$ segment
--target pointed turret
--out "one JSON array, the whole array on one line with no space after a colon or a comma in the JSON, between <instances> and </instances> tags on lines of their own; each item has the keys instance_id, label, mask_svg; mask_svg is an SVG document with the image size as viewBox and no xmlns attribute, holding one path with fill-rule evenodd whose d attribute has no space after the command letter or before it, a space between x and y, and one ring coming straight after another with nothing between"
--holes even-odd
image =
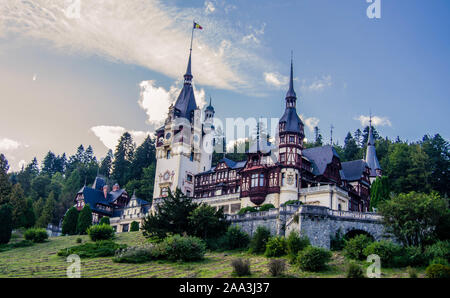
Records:
<instances>
[{"instance_id":1,"label":"pointed turret","mask_svg":"<svg viewBox=\"0 0 450 298\"><path fill-rule=\"evenodd\" d=\"M370 168L370 176L371 180L375 179L377 176L381 176L382 175L382 171L381 167L377 158L374 139L373 135L372 126L372 121L370 116L369 127L368 143L367 146L366 158L365 160L366 162Z\"/></svg>"},{"instance_id":2,"label":"pointed turret","mask_svg":"<svg viewBox=\"0 0 450 298\"><path fill-rule=\"evenodd\" d=\"M284 114L279 122L280 126L280 132L287 132L296 133L304 135L303 124L297 113L296 108L296 104L297 96L294 87L293 80L294 82L293 69L293 60L291 56L291 63L290 76L289 89L286 95L285 102L286 100L286 106Z\"/></svg>"},{"instance_id":3,"label":"pointed turret","mask_svg":"<svg viewBox=\"0 0 450 298\"><path fill-rule=\"evenodd\" d=\"M174 105L173 114L175 118L182 117L192 121L194 111L198 108L196 103L192 85L192 80L193 78L191 70L191 62L192 50L190 50L187 69L184 78L184 85L177 100Z\"/></svg>"}]
</instances>

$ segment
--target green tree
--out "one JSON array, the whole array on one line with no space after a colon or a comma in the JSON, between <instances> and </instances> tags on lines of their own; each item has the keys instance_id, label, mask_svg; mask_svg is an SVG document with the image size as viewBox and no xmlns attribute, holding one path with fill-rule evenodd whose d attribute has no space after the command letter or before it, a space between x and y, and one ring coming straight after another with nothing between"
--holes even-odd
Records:
<instances>
[{"instance_id":1,"label":"green tree","mask_svg":"<svg viewBox=\"0 0 450 298\"><path fill-rule=\"evenodd\" d=\"M131 224L130 228L130 232L134 232L139 231L139 223L137 221L133 221Z\"/></svg>"},{"instance_id":2,"label":"green tree","mask_svg":"<svg viewBox=\"0 0 450 298\"><path fill-rule=\"evenodd\" d=\"M23 227L25 226L27 222L26 217L28 206L24 196L24 193L20 184L15 184L12 189L12 191L10 197L10 204L12 209L12 213L13 227L16 228Z\"/></svg>"},{"instance_id":3,"label":"green tree","mask_svg":"<svg viewBox=\"0 0 450 298\"><path fill-rule=\"evenodd\" d=\"M27 207L25 211L25 223L24 227L26 228L30 228L34 226L36 221L36 219L33 207L33 200L30 198L29 197L26 201Z\"/></svg>"},{"instance_id":4,"label":"green tree","mask_svg":"<svg viewBox=\"0 0 450 298\"><path fill-rule=\"evenodd\" d=\"M400 194L387 201L380 203L378 211L383 217L384 224L387 232L391 233L400 241L405 245L410 246L421 246L433 240L436 236L436 229L442 217L446 216L446 211L448 207L447 201L441 197L437 193L427 194L412 192L406 194Z\"/></svg>"},{"instance_id":5,"label":"green tree","mask_svg":"<svg viewBox=\"0 0 450 298\"><path fill-rule=\"evenodd\" d=\"M127 181L127 177L129 177L131 162L133 158L134 150L134 144L131 135L126 131L120 138L114 154L113 168L112 173L112 178L117 181L121 185L125 185Z\"/></svg>"},{"instance_id":6,"label":"green tree","mask_svg":"<svg viewBox=\"0 0 450 298\"><path fill-rule=\"evenodd\" d=\"M130 175L129 179L141 179L143 174L143 170L149 166L156 161L155 154L155 145L153 140L148 135L143 143L136 149L132 162L130 166Z\"/></svg>"},{"instance_id":7,"label":"green tree","mask_svg":"<svg viewBox=\"0 0 450 298\"><path fill-rule=\"evenodd\" d=\"M67 212L64 217L62 225L62 234L75 235L77 232L77 226L79 213L76 207L71 207Z\"/></svg>"},{"instance_id":8,"label":"green tree","mask_svg":"<svg viewBox=\"0 0 450 298\"><path fill-rule=\"evenodd\" d=\"M101 218L99 222L100 225L104 224L109 225L110 225L110 218L107 216L105 216Z\"/></svg>"},{"instance_id":9,"label":"green tree","mask_svg":"<svg viewBox=\"0 0 450 298\"><path fill-rule=\"evenodd\" d=\"M12 211L10 205L8 204L4 204L0 205L0 244L7 244L10 240L13 227L12 215Z\"/></svg>"},{"instance_id":10,"label":"green tree","mask_svg":"<svg viewBox=\"0 0 450 298\"><path fill-rule=\"evenodd\" d=\"M372 183L370 191L370 207L372 211L375 211L379 203L388 200L390 197L390 184L389 179L386 175L381 177L377 177L375 181Z\"/></svg>"},{"instance_id":11,"label":"green tree","mask_svg":"<svg viewBox=\"0 0 450 298\"><path fill-rule=\"evenodd\" d=\"M89 205L90 204L86 204L79 214L78 220L77 223L77 233L80 234L86 234L87 229L92 225L92 211Z\"/></svg>"},{"instance_id":12,"label":"green tree","mask_svg":"<svg viewBox=\"0 0 450 298\"><path fill-rule=\"evenodd\" d=\"M170 190L167 198L164 198L161 203L157 206L154 214L150 213L147 217L144 218L142 229L145 236L150 237L156 237L160 239L164 238L169 234L181 234L185 233L190 234L189 215L199 206L197 203L193 203L191 198L187 197L178 189L177 189L174 195Z\"/></svg>"},{"instance_id":13,"label":"green tree","mask_svg":"<svg viewBox=\"0 0 450 298\"><path fill-rule=\"evenodd\" d=\"M450 144L437 133L434 137L424 136L422 146L429 158L427 166L430 170L430 180L429 180L431 188L441 193L444 197L445 195L449 196L448 189L448 185L450 185L450 175L449 171L450 167Z\"/></svg>"},{"instance_id":14,"label":"green tree","mask_svg":"<svg viewBox=\"0 0 450 298\"><path fill-rule=\"evenodd\" d=\"M106 156L102 160L100 164L99 173L107 178L109 178L111 173L112 166L114 155L113 157L113 153L111 149L109 149Z\"/></svg>"},{"instance_id":15,"label":"green tree","mask_svg":"<svg viewBox=\"0 0 450 298\"><path fill-rule=\"evenodd\" d=\"M229 224L226 220L226 216L224 215L223 208L220 208L217 210L213 207L206 204L202 204L194 210L193 210L188 218L192 235L199 237L203 239L207 239L222 236L226 231L229 225Z\"/></svg>"},{"instance_id":16,"label":"green tree","mask_svg":"<svg viewBox=\"0 0 450 298\"><path fill-rule=\"evenodd\" d=\"M35 199L39 198L40 197L45 198L49 196L50 191L49 187L51 183L51 179L46 175L39 175L32 180L31 187L31 196Z\"/></svg>"},{"instance_id":17,"label":"green tree","mask_svg":"<svg viewBox=\"0 0 450 298\"><path fill-rule=\"evenodd\" d=\"M345 161L350 161L355 160L359 158L359 153L360 151L356 142L350 132L348 132L344 142L345 143L344 148L344 156L343 156Z\"/></svg>"},{"instance_id":18,"label":"green tree","mask_svg":"<svg viewBox=\"0 0 450 298\"><path fill-rule=\"evenodd\" d=\"M7 160L5 156L2 154L0 154L0 205L4 204L9 202L9 197L11 190L11 185L8 178L8 174L7 173L9 169L9 165Z\"/></svg>"},{"instance_id":19,"label":"green tree","mask_svg":"<svg viewBox=\"0 0 450 298\"><path fill-rule=\"evenodd\" d=\"M45 201L45 205L44 206L41 214L36 223L38 227L46 228L48 224L53 222L54 218L54 214L56 205L55 197L53 192L51 192L49 196Z\"/></svg>"},{"instance_id":20,"label":"green tree","mask_svg":"<svg viewBox=\"0 0 450 298\"><path fill-rule=\"evenodd\" d=\"M45 203L46 202L42 199L44 198L39 198L39 199L33 202L33 208L34 216L36 220L40 218L41 214L42 214Z\"/></svg>"},{"instance_id":21,"label":"green tree","mask_svg":"<svg viewBox=\"0 0 450 298\"><path fill-rule=\"evenodd\" d=\"M314 147L322 146L323 144L322 139L323 141L323 138L320 132L320 129L316 126L315 125L314 130L315 138Z\"/></svg>"}]
</instances>

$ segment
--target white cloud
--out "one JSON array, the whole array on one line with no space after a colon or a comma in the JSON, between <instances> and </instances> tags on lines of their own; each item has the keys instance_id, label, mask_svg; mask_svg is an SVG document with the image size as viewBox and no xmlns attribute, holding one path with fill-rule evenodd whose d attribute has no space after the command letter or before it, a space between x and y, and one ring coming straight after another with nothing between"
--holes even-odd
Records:
<instances>
[{"instance_id":1,"label":"white cloud","mask_svg":"<svg viewBox=\"0 0 450 298\"><path fill-rule=\"evenodd\" d=\"M282 75L276 72L265 72L263 73L265 81L268 84L279 88L281 87L285 87L289 82L289 77L285 76Z\"/></svg>"},{"instance_id":2,"label":"white cloud","mask_svg":"<svg viewBox=\"0 0 450 298\"><path fill-rule=\"evenodd\" d=\"M387 126L391 127L392 125L391 121L386 117L372 116L372 125L377 126ZM362 127L363 126L369 126L370 116L360 115L359 117L355 117L354 120L356 120L360 121Z\"/></svg>"},{"instance_id":3,"label":"white cloud","mask_svg":"<svg viewBox=\"0 0 450 298\"><path fill-rule=\"evenodd\" d=\"M175 102L182 88L176 87L179 86L183 83L177 82L167 90L165 88L156 86L154 81L150 80L141 82L140 86L141 88L140 98L138 102L139 106L145 111L148 117L147 121L149 124L157 126L162 125L167 116L170 105ZM205 106L206 102L204 89L197 90L194 84L194 92L197 104L201 109Z\"/></svg>"},{"instance_id":4,"label":"white cloud","mask_svg":"<svg viewBox=\"0 0 450 298\"><path fill-rule=\"evenodd\" d=\"M248 43L252 41L256 44L258 44L262 41L257 37L260 36L264 34L265 30L266 23L263 23L260 29L254 29L253 26L249 26L249 28L251 31L252 32L248 34L243 37L242 40L243 43Z\"/></svg>"},{"instance_id":5,"label":"white cloud","mask_svg":"<svg viewBox=\"0 0 450 298\"><path fill-rule=\"evenodd\" d=\"M325 75L320 78L317 78L311 81L305 80L302 81L301 91L308 91L312 92L317 91L321 91L328 87L332 86L332 79L330 75Z\"/></svg>"},{"instance_id":6,"label":"white cloud","mask_svg":"<svg viewBox=\"0 0 450 298\"><path fill-rule=\"evenodd\" d=\"M0 150L3 151L10 151L18 149L21 145L19 142L8 138L1 138L0 141Z\"/></svg>"},{"instance_id":7,"label":"white cloud","mask_svg":"<svg viewBox=\"0 0 450 298\"><path fill-rule=\"evenodd\" d=\"M101 126L95 126L90 129L100 140L108 149L114 150L117 144L119 139L127 130L120 126L107 126L103 125ZM148 135L153 136L154 134L150 132L128 130L132 137L134 142L138 145L140 145Z\"/></svg>"},{"instance_id":8,"label":"white cloud","mask_svg":"<svg viewBox=\"0 0 450 298\"><path fill-rule=\"evenodd\" d=\"M213 13L216 9L214 5L211 1L205 1L205 14L209 14Z\"/></svg>"},{"instance_id":9,"label":"white cloud","mask_svg":"<svg viewBox=\"0 0 450 298\"><path fill-rule=\"evenodd\" d=\"M319 119L315 117L310 117L305 119L303 115L300 115L300 117L303 122L308 128L311 131L309 132L314 132L314 127L318 126L320 119Z\"/></svg>"},{"instance_id":10,"label":"white cloud","mask_svg":"<svg viewBox=\"0 0 450 298\"><path fill-rule=\"evenodd\" d=\"M195 31L193 59L193 69L194 79L197 83L224 89L232 89L243 92L242 88L253 88L258 81L251 79L252 73L271 63L263 60L254 50L254 45L247 47L243 45L231 47L224 55L217 55L221 47L221 42L225 39L233 43L241 43L243 36L247 34L240 26L231 26L233 20L214 18L205 14L204 7L196 8L176 8L160 0L116 0L100 1L81 0L80 18L68 17L65 13L69 0L36 0L32 1L18 0L3 0L0 9L0 36L6 36L10 34L43 41L42 45L48 45L66 54L74 54L95 55L114 61L143 66L173 78L181 78L186 66L192 22L192 17L196 16L204 29ZM264 33L264 28L252 31L255 37Z\"/></svg>"}]
</instances>

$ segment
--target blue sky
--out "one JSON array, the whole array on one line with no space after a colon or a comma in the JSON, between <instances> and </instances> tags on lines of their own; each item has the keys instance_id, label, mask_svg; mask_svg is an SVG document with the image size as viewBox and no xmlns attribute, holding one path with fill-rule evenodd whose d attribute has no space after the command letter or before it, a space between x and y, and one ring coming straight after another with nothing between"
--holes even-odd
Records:
<instances>
[{"instance_id":1,"label":"blue sky","mask_svg":"<svg viewBox=\"0 0 450 298\"><path fill-rule=\"evenodd\" d=\"M161 1L154 0L106 1L99 5L97 1L80 0L80 18L68 17L64 0L37 0L31 5L27 1L1 0L0 17L0 104L6 111L0 119L0 151L6 154L13 169L35 156L40 160L49 149L59 154L65 152L72 154L79 144L93 145L95 153L100 157L113 147L119 135L125 130L132 131L138 142L161 122L171 101L176 98L186 66L192 18L201 24L205 30L195 32L193 55L193 72L198 104L203 104L212 95L217 117L280 117L283 113L291 49L294 55L295 88L299 97L297 111L310 127L317 124L328 142L330 125L334 126L334 138L342 144L346 133L360 128L371 110L376 119L375 124L381 135L413 141L419 140L423 135L439 133L449 140L450 48L450 3L445 0L424 1L412 0L381 0L381 19L369 19L365 11L370 4L363 0L334 1L329 0L275 1ZM307 137L312 138L312 132L306 128Z\"/></svg>"}]
</instances>

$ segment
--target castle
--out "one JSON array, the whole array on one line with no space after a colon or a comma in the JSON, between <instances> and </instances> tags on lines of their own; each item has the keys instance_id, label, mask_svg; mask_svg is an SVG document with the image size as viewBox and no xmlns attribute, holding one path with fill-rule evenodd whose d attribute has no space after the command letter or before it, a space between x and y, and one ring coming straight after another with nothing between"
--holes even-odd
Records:
<instances>
[{"instance_id":1,"label":"castle","mask_svg":"<svg viewBox=\"0 0 450 298\"><path fill-rule=\"evenodd\" d=\"M296 212L310 214L310 209L290 206L287 212L285 203L301 202L302 206L319 207L313 217L320 213L323 218L337 218L341 216L364 218L363 213L369 212L370 200L370 188L372 181L383 174L377 158L371 123L365 160L342 162L332 145L310 148L304 148L304 125L297 112L297 97L294 87L293 63L291 58L289 86L285 99L285 111L279 121L276 135L272 144L262 132L258 123L257 137L247 151L245 160L234 161L224 157L217 165L212 166L213 149L216 143L214 121L215 111L211 103L202 111L197 105L192 84L192 49L191 49L182 89L175 103L170 106L164 125L156 130L156 156L157 160L152 204L129 194L116 184L110 192L103 178L97 177L92 187L83 187L75 197L76 207L80 210L89 202L93 212L93 222L97 223L102 216L110 217L111 224L117 232L127 232L132 221L141 222L149 212L153 212L169 193L179 188L184 195L193 198L195 202L208 204L217 208L224 208L224 212L232 218L240 209L250 206L254 207L271 203L278 211L273 214L273 223L278 222L276 228L272 227L278 234L281 209L285 214L285 226L287 222L287 215L291 216ZM375 215L367 214L366 219L375 227L379 226ZM252 234L254 219L235 218L235 222L245 220L252 222L248 233ZM328 246L326 240L317 244Z\"/></svg>"}]
</instances>

